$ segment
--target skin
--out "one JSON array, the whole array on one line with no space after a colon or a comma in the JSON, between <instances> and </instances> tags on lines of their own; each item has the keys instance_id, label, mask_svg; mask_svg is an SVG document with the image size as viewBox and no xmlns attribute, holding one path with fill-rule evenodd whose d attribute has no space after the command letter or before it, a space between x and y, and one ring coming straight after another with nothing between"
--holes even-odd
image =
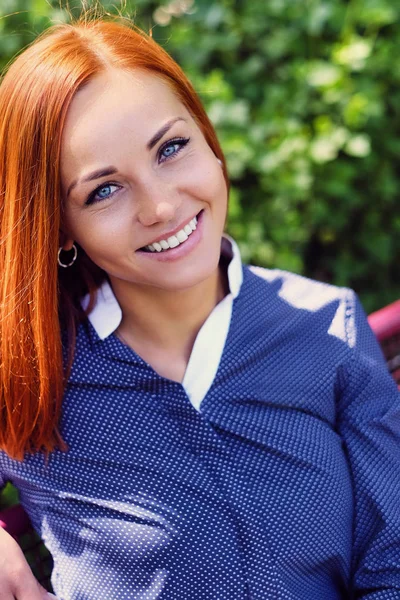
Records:
<instances>
[{"instance_id":1,"label":"skin","mask_svg":"<svg viewBox=\"0 0 400 600\"><path fill-rule=\"evenodd\" d=\"M141 71L127 72L111 69L95 78L77 93L70 106L63 134L61 154L61 177L64 214L62 244L67 251L75 240L97 265L107 272L124 317L116 333L162 375L178 381L182 380L197 333L215 306L227 293L226 281L218 266L221 240L227 211L227 188L221 167L195 121L165 81L155 75ZM160 239L201 212L201 222L194 247L167 262L141 248ZM111 165L117 169L116 173L85 183L79 181L89 173ZM170 128L152 148L148 149L148 143L168 123ZM87 197L99 186L103 186L96 197L101 201L86 205ZM176 142L177 138L190 139L186 145ZM68 189L78 180L77 185L68 193Z\"/></svg>"},{"instance_id":2,"label":"skin","mask_svg":"<svg viewBox=\"0 0 400 600\"><path fill-rule=\"evenodd\" d=\"M7 532L0 528L0 600L50 600L51 596L39 584L36 580L20 548L17 543Z\"/></svg>"}]
</instances>

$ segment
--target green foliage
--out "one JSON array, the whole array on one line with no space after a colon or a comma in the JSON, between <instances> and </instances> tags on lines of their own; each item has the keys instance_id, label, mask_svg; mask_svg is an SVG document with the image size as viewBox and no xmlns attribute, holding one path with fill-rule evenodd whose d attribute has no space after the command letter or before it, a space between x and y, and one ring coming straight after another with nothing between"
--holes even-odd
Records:
<instances>
[{"instance_id":1,"label":"green foliage","mask_svg":"<svg viewBox=\"0 0 400 600\"><path fill-rule=\"evenodd\" d=\"M15 487L8 483L4 487L0 492L0 511L4 509L8 508L18 503L18 493Z\"/></svg>"},{"instance_id":2,"label":"green foliage","mask_svg":"<svg viewBox=\"0 0 400 600\"><path fill-rule=\"evenodd\" d=\"M240 243L245 260L265 266L293 270L312 277L356 288L368 312L400 297L400 214L398 196L400 185L400 62L396 60L400 39L400 5L389 0L174 0L167 1L126 0L124 13L131 16L172 54L192 80L215 124L227 158L232 185L228 230ZM0 16L0 60L3 65L51 21L61 21L69 18L58 2L50 0L2 0ZM104 0L103 5L113 13L121 4ZM76 16L82 3L70 1L71 12Z\"/></svg>"}]
</instances>

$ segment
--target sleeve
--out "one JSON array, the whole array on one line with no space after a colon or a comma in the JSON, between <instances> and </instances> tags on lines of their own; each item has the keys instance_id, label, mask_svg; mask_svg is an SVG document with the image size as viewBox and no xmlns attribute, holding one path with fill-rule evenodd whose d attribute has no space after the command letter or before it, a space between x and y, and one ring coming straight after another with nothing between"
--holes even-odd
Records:
<instances>
[{"instance_id":1,"label":"sleeve","mask_svg":"<svg viewBox=\"0 0 400 600\"><path fill-rule=\"evenodd\" d=\"M400 600L400 393L386 366L385 360L356 295L350 291L347 298L346 327L350 357L345 367L338 408L338 430L342 437L350 468L354 491L354 521L352 563L352 582L354 598L373 600Z\"/></svg>"}]
</instances>

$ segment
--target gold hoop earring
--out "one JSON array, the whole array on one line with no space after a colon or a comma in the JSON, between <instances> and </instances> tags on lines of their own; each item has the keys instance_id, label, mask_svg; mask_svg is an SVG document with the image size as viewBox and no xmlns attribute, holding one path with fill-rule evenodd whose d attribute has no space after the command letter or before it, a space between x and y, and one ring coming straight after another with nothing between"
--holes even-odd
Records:
<instances>
[{"instance_id":1,"label":"gold hoop earring","mask_svg":"<svg viewBox=\"0 0 400 600\"><path fill-rule=\"evenodd\" d=\"M68 264L61 262L60 257L61 252L63 251L63 247L59 247L58 254L58 265L64 268L67 268L73 265L77 257L78 252L75 243L74 243L71 249L71 250L75 251L71 261Z\"/></svg>"}]
</instances>

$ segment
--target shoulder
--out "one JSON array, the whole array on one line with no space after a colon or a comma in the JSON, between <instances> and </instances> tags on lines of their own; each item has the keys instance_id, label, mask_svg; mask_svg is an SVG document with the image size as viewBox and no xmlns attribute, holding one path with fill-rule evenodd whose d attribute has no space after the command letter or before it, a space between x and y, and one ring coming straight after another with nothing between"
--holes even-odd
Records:
<instances>
[{"instance_id":1,"label":"shoulder","mask_svg":"<svg viewBox=\"0 0 400 600\"><path fill-rule=\"evenodd\" d=\"M293 273L278 269L269 269L253 266L249 266L244 268L247 285L258 289L258 302L267 302L268 310L275 313L277 319L295 322L306 331L308 327L316 333L322 331L345 342L350 347L354 346L355 318L358 302L357 297L353 290L321 282Z\"/></svg>"},{"instance_id":2,"label":"shoulder","mask_svg":"<svg viewBox=\"0 0 400 600\"><path fill-rule=\"evenodd\" d=\"M268 284L273 284L275 289L279 288L278 295L299 308L310 309L315 309L335 300L346 301L351 301L354 297L354 292L350 289L310 279L301 275L278 269L270 269L254 266L248 266L248 270L259 279L264 281Z\"/></svg>"},{"instance_id":3,"label":"shoulder","mask_svg":"<svg viewBox=\"0 0 400 600\"><path fill-rule=\"evenodd\" d=\"M287 319L297 323L308 340L312 339L315 335L327 334L331 340L336 339L344 343L351 352L352 358L365 358L385 364L382 351L368 322L367 316L357 295L352 289L333 285L313 280L300 275L277 269L267 269L253 266L245 267L249 276L257 282L256 286L260 288L259 298L268 298L269 307L281 307L281 315L284 311Z\"/></svg>"}]
</instances>

